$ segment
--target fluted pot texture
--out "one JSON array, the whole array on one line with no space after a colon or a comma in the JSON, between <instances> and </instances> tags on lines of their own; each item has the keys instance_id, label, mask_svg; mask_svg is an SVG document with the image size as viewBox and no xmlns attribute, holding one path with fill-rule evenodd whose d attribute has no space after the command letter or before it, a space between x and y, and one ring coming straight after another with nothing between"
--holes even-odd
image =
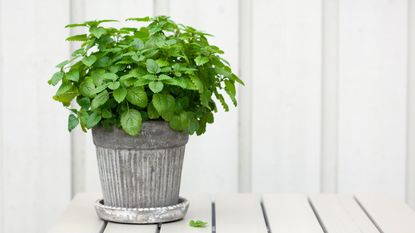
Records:
<instances>
[{"instance_id":1,"label":"fluted pot texture","mask_svg":"<svg viewBox=\"0 0 415 233\"><path fill-rule=\"evenodd\" d=\"M185 147L188 140L188 134L171 130L167 123L162 121L147 121L143 123L141 131L138 136L129 136L120 129L114 127L110 130L99 127L92 129L94 143L96 146L96 150L101 186L103 194L104 204L115 207L137 208L158 207L168 206L177 204L179 200L179 196L181 176Z\"/></svg>"}]
</instances>

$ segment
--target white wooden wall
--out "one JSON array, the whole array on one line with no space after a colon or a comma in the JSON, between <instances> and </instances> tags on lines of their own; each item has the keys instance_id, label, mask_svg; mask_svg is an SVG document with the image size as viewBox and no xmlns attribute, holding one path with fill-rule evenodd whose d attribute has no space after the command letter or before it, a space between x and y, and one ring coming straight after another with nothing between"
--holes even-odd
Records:
<instances>
[{"instance_id":1,"label":"white wooden wall","mask_svg":"<svg viewBox=\"0 0 415 233\"><path fill-rule=\"evenodd\" d=\"M69 23L99 18L121 19L156 14L169 14L177 22L189 24L215 35L211 40L225 50L226 56L248 85L239 91L240 107L229 112L216 114L216 123L201 137L191 137L186 153L181 190L188 192L336 192L377 191L391 194L407 200L415 208L415 4L413 0L151 0L61 0L0 0L0 233L44 232L62 211L74 193L84 191L100 191L93 144L90 135L77 131L69 135L66 130L67 111L50 99L54 91L46 82L54 71L54 65L67 57L77 45L69 45L63 40L69 35L78 32L65 30L63 26Z\"/></svg>"}]
</instances>

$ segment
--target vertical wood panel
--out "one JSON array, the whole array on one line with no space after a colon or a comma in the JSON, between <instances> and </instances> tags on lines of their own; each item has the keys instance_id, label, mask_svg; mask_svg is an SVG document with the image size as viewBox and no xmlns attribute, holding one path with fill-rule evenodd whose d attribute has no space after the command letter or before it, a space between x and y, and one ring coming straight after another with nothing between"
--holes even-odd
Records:
<instances>
[{"instance_id":1,"label":"vertical wood panel","mask_svg":"<svg viewBox=\"0 0 415 233\"><path fill-rule=\"evenodd\" d=\"M339 32L339 115L339 191L376 191L392 193L403 197L405 184L406 130L406 78L407 12L405 0L397 0L393 1L385 0L370 1L350 0L340 0L339 19L340 23Z\"/></svg>"},{"instance_id":2,"label":"vertical wood panel","mask_svg":"<svg viewBox=\"0 0 415 233\"><path fill-rule=\"evenodd\" d=\"M3 100L5 97L2 91L4 87L3 81L3 63L4 51L3 46L4 46L2 42L3 40L1 35L3 35L2 24L3 26L3 18L0 14L0 232L4 232L4 213L5 215L4 206L4 194L3 196L4 191L3 190L5 186L4 173L3 157L4 153L3 132L3 119L3 114L1 113L3 109ZM3 0L0 0L0 12L3 12Z\"/></svg>"},{"instance_id":3,"label":"vertical wood panel","mask_svg":"<svg viewBox=\"0 0 415 233\"><path fill-rule=\"evenodd\" d=\"M182 190L192 192L206 191L210 192L225 191L237 191L237 148L238 117L236 109L231 107L230 112L225 113L221 108L215 116L215 124L207 126L207 132L202 136L192 136L186 148L186 152L182 180ZM237 0L230 0L226 1L218 0L204 1L182 0L171 0L170 5L170 12L173 19L179 23L190 25L216 36L209 39L209 41L221 47L225 52L225 57L231 64L234 71L238 70L237 62L238 50L238 30L237 26L238 18L238 5Z\"/></svg>"},{"instance_id":4,"label":"vertical wood panel","mask_svg":"<svg viewBox=\"0 0 415 233\"><path fill-rule=\"evenodd\" d=\"M2 146L0 155L3 161L2 167L3 181L1 189L3 193L2 208L4 212L2 232L12 233L29 232L45 232L48 227L63 209L69 200L70 190L70 176L69 135L66 131L67 127L67 111L51 98L56 90L47 85L47 81L56 70L55 65L68 56L68 47L64 40L68 34L63 26L68 23L68 2L59 2L51 0L39 1L30 0L20 1L2 0L0 16L2 59L1 79L1 121Z\"/></svg>"},{"instance_id":5,"label":"vertical wood panel","mask_svg":"<svg viewBox=\"0 0 415 233\"><path fill-rule=\"evenodd\" d=\"M406 189L406 199L408 203L411 207L415 209L415 2L410 0L408 2L408 68L407 103L407 156Z\"/></svg>"},{"instance_id":6,"label":"vertical wood panel","mask_svg":"<svg viewBox=\"0 0 415 233\"><path fill-rule=\"evenodd\" d=\"M252 161L253 157L252 150L252 88L253 81L252 72L252 61L253 13L253 0L240 0L239 11L239 20L238 24L239 30L239 72L240 78L244 80L245 86L238 89L239 93L239 116L238 153L238 191L243 192L250 192L252 189Z\"/></svg>"},{"instance_id":7,"label":"vertical wood panel","mask_svg":"<svg viewBox=\"0 0 415 233\"><path fill-rule=\"evenodd\" d=\"M278 1L266 0L259 0L254 2L253 46L253 150L253 190L270 192L281 191L319 191L320 158L321 84L321 23L322 7L321 0L282 0Z\"/></svg>"},{"instance_id":8,"label":"vertical wood panel","mask_svg":"<svg viewBox=\"0 0 415 233\"><path fill-rule=\"evenodd\" d=\"M323 0L323 26L322 49L323 53L322 60L322 119L321 166L321 192L337 192L337 168L338 146L338 134L337 130L338 126L338 0Z\"/></svg>"}]
</instances>

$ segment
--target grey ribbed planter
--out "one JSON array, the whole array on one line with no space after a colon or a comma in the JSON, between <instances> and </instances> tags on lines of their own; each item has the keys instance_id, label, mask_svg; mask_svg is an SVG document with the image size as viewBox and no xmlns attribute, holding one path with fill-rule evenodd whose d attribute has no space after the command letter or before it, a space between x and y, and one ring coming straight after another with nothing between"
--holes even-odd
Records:
<instances>
[{"instance_id":1,"label":"grey ribbed planter","mask_svg":"<svg viewBox=\"0 0 415 233\"><path fill-rule=\"evenodd\" d=\"M147 121L143 123L140 135L133 137L126 134L121 130L115 127L111 130L106 130L103 128L95 128L92 130L94 143L96 145L98 165L104 201L105 205L116 207L135 208L161 207L174 205L178 204L182 168L185 146L188 140L188 135L185 133L176 132L170 129L166 122L158 121Z\"/></svg>"}]
</instances>

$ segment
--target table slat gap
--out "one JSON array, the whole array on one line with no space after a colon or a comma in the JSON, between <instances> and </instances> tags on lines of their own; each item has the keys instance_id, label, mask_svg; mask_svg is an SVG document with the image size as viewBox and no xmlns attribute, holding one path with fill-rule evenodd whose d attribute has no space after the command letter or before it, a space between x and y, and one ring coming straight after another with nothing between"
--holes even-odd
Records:
<instances>
[{"instance_id":1,"label":"table slat gap","mask_svg":"<svg viewBox=\"0 0 415 233\"><path fill-rule=\"evenodd\" d=\"M384 233L383 231L378 224L373 218L370 214L362 204L356 197L357 196L353 196L353 198L354 200L361 209L372 223L380 233Z\"/></svg>"},{"instance_id":2,"label":"table slat gap","mask_svg":"<svg viewBox=\"0 0 415 233\"><path fill-rule=\"evenodd\" d=\"M264 204L262 197L261 198L260 202L262 213L264 218L265 224L267 228L267 232L270 233L272 233L271 227L270 227L267 214L265 205Z\"/></svg>"},{"instance_id":3,"label":"table slat gap","mask_svg":"<svg viewBox=\"0 0 415 233\"><path fill-rule=\"evenodd\" d=\"M307 201L310 206L311 210L312 208L313 213L317 220L321 228L324 233L328 233L326 226L325 227L324 223L321 218L315 207L310 198L311 197L307 197Z\"/></svg>"}]
</instances>

